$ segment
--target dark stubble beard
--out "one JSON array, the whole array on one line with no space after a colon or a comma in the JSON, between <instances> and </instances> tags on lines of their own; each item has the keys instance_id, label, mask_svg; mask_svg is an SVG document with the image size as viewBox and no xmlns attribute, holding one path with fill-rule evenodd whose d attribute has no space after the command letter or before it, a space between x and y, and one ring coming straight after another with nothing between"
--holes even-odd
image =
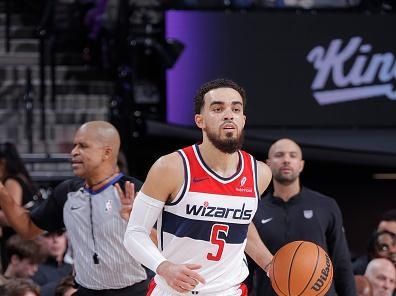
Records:
<instances>
[{"instance_id":1,"label":"dark stubble beard","mask_svg":"<svg viewBox=\"0 0 396 296\"><path fill-rule=\"evenodd\" d=\"M211 132L207 130L206 133L209 140L213 145L223 153L232 154L241 149L244 141L244 132L242 131L240 135L236 137L237 138L232 137L232 133L226 133L226 138L224 139L220 139L216 134Z\"/></svg>"}]
</instances>

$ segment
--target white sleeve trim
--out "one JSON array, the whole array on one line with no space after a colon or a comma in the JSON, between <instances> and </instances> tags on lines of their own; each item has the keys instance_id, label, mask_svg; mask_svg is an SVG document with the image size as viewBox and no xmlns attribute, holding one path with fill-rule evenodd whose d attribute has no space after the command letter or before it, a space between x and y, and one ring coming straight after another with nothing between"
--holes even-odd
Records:
<instances>
[{"instance_id":1,"label":"white sleeve trim","mask_svg":"<svg viewBox=\"0 0 396 296\"><path fill-rule=\"evenodd\" d=\"M139 262L148 268L155 272L158 266L166 259L157 248L150 238L150 233L163 208L165 203L149 196L140 191L137 195L133 204L133 208L130 217L124 239L124 245L128 252Z\"/></svg>"}]
</instances>

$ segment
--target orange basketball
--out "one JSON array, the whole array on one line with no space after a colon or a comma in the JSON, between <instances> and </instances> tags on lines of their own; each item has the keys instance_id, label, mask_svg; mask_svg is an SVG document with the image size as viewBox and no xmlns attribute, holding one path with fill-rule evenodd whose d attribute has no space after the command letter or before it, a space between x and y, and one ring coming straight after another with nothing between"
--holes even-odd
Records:
<instances>
[{"instance_id":1,"label":"orange basketball","mask_svg":"<svg viewBox=\"0 0 396 296\"><path fill-rule=\"evenodd\" d=\"M325 295L331 285L333 277L333 267L330 259L327 253L319 246L311 242L305 241L295 241L285 245L276 252L273 259L272 268L270 271L271 284L278 296L320 296Z\"/></svg>"}]
</instances>

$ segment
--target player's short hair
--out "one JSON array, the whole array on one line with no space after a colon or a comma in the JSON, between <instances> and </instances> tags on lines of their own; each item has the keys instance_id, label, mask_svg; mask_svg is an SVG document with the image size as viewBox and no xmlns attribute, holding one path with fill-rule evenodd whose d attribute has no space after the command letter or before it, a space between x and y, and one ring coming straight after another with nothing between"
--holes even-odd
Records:
<instances>
[{"instance_id":1,"label":"player's short hair","mask_svg":"<svg viewBox=\"0 0 396 296\"><path fill-rule=\"evenodd\" d=\"M231 88L235 90L241 95L243 102L243 107L245 110L246 102L246 92L243 87L242 87L235 82L229 79L219 78L221 79L217 79L207 82L201 86L196 95L194 99L194 106L195 114L200 114L201 111L204 105L204 98L205 94L214 89L223 88Z\"/></svg>"}]
</instances>

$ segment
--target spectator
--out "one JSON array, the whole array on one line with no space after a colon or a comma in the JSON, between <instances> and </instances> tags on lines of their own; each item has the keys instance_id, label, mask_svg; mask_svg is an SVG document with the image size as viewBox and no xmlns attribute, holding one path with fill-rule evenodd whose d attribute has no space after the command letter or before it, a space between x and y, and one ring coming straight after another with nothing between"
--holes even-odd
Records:
<instances>
[{"instance_id":1,"label":"spectator","mask_svg":"<svg viewBox=\"0 0 396 296\"><path fill-rule=\"evenodd\" d=\"M341 212L337 204L333 199L300 185L300 176L304 167L301 148L293 141L289 139L280 139L269 148L267 163L272 170L273 178L273 191L265 195L261 200L254 221L260 236L271 252L274 253L285 244L297 240L310 241L319 245L328 252L334 266L334 281L327 295L352 296L356 295L350 255L343 228L343 222ZM275 295L268 278L259 268L256 272L256 295Z\"/></svg>"},{"instance_id":2,"label":"spectator","mask_svg":"<svg viewBox=\"0 0 396 296\"><path fill-rule=\"evenodd\" d=\"M36 241L28 240L24 240L17 234L10 237L6 244L6 251L8 255L8 264L2 277L2 281L3 283L10 279L19 278L29 278L34 275L37 270L38 264L42 262L44 254L41 252L40 245Z\"/></svg>"},{"instance_id":3,"label":"spectator","mask_svg":"<svg viewBox=\"0 0 396 296\"><path fill-rule=\"evenodd\" d=\"M60 283L56 287L54 296L72 296L77 291L74 286L74 279L72 276L68 276L64 278L63 278Z\"/></svg>"},{"instance_id":4,"label":"spectator","mask_svg":"<svg viewBox=\"0 0 396 296\"><path fill-rule=\"evenodd\" d=\"M376 235L375 248L377 256L375 257L381 258L385 258L389 259L396 267L396 235L395 233L384 230L380 231L378 231Z\"/></svg>"},{"instance_id":5,"label":"spectator","mask_svg":"<svg viewBox=\"0 0 396 296\"><path fill-rule=\"evenodd\" d=\"M65 262L64 259L67 249L67 236L63 228L62 230L49 232L44 234L37 239L41 244L42 248L47 254L47 260L43 263L39 265L37 271L32 278L34 282L41 286L42 295L53 295L56 287L60 280L72 273L72 265Z\"/></svg>"},{"instance_id":6,"label":"spectator","mask_svg":"<svg viewBox=\"0 0 396 296\"><path fill-rule=\"evenodd\" d=\"M357 258L353 261L353 268L354 274L364 274L369 261L375 258L387 258L393 262L396 267L396 209L391 209L382 214L377 227L376 231L374 232L369 240L368 245L367 254L361 256Z\"/></svg>"},{"instance_id":7,"label":"spectator","mask_svg":"<svg viewBox=\"0 0 396 296\"><path fill-rule=\"evenodd\" d=\"M357 296L373 296L373 289L371 284L367 277L363 275L355 275L354 278L355 278L355 282L357 294Z\"/></svg>"},{"instance_id":8,"label":"spectator","mask_svg":"<svg viewBox=\"0 0 396 296\"><path fill-rule=\"evenodd\" d=\"M30 210L40 199L40 194L38 193L38 189L33 182L14 144L8 142L0 144L0 181L3 182L10 195L18 205L21 205ZM6 264L5 259L7 256L5 253L5 244L9 237L16 233L8 226L8 222L2 210L0 210L0 224L2 232L0 243L1 264L4 266Z\"/></svg>"},{"instance_id":9,"label":"spectator","mask_svg":"<svg viewBox=\"0 0 396 296\"><path fill-rule=\"evenodd\" d=\"M394 265L388 259L382 258L376 258L371 260L367 266L366 270L365 275L369 280L373 288L373 296L391 296L395 290L396 274L396 270Z\"/></svg>"},{"instance_id":10,"label":"spectator","mask_svg":"<svg viewBox=\"0 0 396 296\"><path fill-rule=\"evenodd\" d=\"M18 279L13 279L9 281L3 286L0 289L0 295L5 296L40 296L40 290L39 286L30 280L29 279L17 278Z\"/></svg>"},{"instance_id":11,"label":"spectator","mask_svg":"<svg viewBox=\"0 0 396 296\"><path fill-rule=\"evenodd\" d=\"M382 214L380 221L377 228L378 231L385 230L393 233L396 234L396 209L391 209Z\"/></svg>"}]
</instances>

